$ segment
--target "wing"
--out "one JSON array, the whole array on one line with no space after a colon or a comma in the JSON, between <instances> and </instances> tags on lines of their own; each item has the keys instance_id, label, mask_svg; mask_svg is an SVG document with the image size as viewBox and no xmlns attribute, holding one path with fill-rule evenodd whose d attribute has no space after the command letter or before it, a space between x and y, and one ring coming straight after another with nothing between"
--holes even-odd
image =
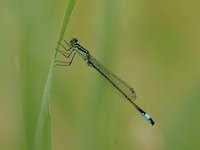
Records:
<instances>
[{"instance_id":1,"label":"wing","mask_svg":"<svg viewBox=\"0 0 200 150\"><path fill-rule=\"evenodd\" d=\"M136 93L134 89L125 82L111 72L106 69L101 63L90 55L88 57L88 65L93 67L107 79L121 94L130 101L133 102L136 98Z\"/></svg>"}]
</instances>

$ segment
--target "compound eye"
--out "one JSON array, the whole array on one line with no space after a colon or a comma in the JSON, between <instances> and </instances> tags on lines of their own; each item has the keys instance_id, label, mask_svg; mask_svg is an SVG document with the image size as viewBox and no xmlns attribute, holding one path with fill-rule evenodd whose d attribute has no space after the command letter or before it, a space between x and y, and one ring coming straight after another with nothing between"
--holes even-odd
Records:
<instances>
[{"instance_id":1,"label":"compound eye","mask_svg":"<svg viewBox=\"0 0 200 150\"><path fill-rule=\"evenodd\" d=\"M79 40L75 38L73 39L74 43L77 43L78 41Z\"/></svg>"},{"instance_id":2,"label":"compound eye","mask_svg":"<svg viewBox=\"0 0 200 150\"><path fill-rule=\"evenodd\" d=\"M72 45L76 45L76 44L78 41L78 39L74 38L70 41L71 46Z\"/></svg>"}]
</instances>

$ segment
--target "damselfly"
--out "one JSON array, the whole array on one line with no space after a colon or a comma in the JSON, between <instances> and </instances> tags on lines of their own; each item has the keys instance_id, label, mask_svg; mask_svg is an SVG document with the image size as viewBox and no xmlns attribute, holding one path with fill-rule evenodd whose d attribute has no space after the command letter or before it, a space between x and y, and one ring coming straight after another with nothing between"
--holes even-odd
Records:
<instances>
[{"instance_id":1,"label":"damselfly","mask_svg":"<svg viewBox=\"0 0 200 150\"><path fill-rule=\"evenodd\" d=\"M61 50L57 49L57 51L61 53L65 57L70 59L70 61L54 61L57 63L54 65L65 66L70 66L76 53L77 53L85 60L88 65L89 66L94 68L103 76L120 92L144 117L150 124L154 125L154 122L150 115L149 115L144 111L137 105L133 102L136 98L136 93L134 89L118 77L111 72L106 69L100 62L93 57L91 55L88 50L87 50L79 44L77 39L75 38L73 38L69 43L69 45L65 40L65 44L66 44L70 47L67 49L62 43L61 45L63 48L63 50Z\"/></svg>"}]
</instances>

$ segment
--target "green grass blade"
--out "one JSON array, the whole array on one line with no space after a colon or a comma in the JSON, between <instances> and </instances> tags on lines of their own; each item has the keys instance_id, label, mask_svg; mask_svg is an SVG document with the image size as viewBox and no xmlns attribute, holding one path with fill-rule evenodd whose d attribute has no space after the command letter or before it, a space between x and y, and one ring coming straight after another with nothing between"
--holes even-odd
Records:
<instances>
[{"instance_id":1,"label":"green grass blade","mask_svg":"<svg viewBox=\"0 0 200 150\"><path fill-rule=\"evenodd\" d=\"M70 0L68 5L66 11L63 21L63 22L61 26L61 30L59 35L58 42L57 43L61 43L62 40L67 26L71 15L74 7L76 3L77 0ZM58 44L57 45L56 49L58 49L60 45ZM55 53L55 57L57 53L57 52L56 50Z\"/></svg>"},{"instance_id":2,"label":"green grass blade","mask_svg":"<svg viewBox=\"0 0 200 150\"><path fill-rule=\"evenodd\" d=\"M59 47L59 44L57 44L56 48L54 51L54 52L48 75L44 89L39 116L35 134L34 149L37 150L51 150L51 128L50 109L50 93L52 80L53 72L54 62L56 55L56 49L60 48ZM68 23L74 7L76 2L76 0L70 0L68 5L66 11L62 24L60 33L58 38L58 42L56 43L60 43L63 37Z\"/></svg>"}]
</instances>

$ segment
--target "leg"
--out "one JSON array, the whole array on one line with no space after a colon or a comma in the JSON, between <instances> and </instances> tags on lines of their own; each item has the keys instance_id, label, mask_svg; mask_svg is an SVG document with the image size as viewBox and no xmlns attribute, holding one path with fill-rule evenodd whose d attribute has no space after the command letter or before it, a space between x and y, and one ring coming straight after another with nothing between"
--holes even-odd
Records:
<instances>
[{"instance_id":1,"label":"leg","mask_svg":"<svg viewBox=\"0 0 200 150\"><path fill-rule=\"evenodd\" d=\"M73 60L76 53L74 53L70 61L69 62L61 61L55 61L56 65L55 63L55 66L70 66ZM70 52L72 53L74 51ZM59 65L59 63L60 63L60 64ZM71 55L71 54L70 54L70 55Z\"/></svg>"},{"instance_id":2,"label":"leg","mask_svg":"<svg viewBox=\"0 0 200 150\"><path fill-rule=\"evenodd\" d=\"M56 60L54 66L69 66L70 65L69 62L57 61Z\"/></svg>"},{"instance_id":3,"label":"leg","mask_svg":"<svg viewBox=\"0 0 200 150\"><path fill-rule=\"evenodd\" d=\"M69 51L72 47L64 40L65 44L69 45L67 46L71 48L67 49L66 48L62 43L57 42L57 44L62 46L65 51Z\"/></svg>"},{"instance_id":4,"label":"leg","mask_svg":"<svg viewBox=\"0 0 200 150\"><path fill-rule=\"evenodd\" d=\"M63 41L66 43L70 48L70 46L66 40Z\"/></svg>"},{"instance_id":5,"label":"leg","mask_svg":"<svg viewBox=\"0 0 200 150\"><path fill-rule=\"evenodd\" d=\"M57 51L61 53L64 57L69 58L74 51L72 48L72 51L70 53L66 53L65 51L57 49Z\"/></svg>"},{"instance_id":6,"label":"leg","mask_svg":"<svg viewBox=\"0 0 200 150\"><path fill-rule=\"evenodd\" d=\"M72 49L72 47L68 48L70 49L66 49L66 47L62 44L60 44L66 52L67 51L68 51Z\"/></svg>"}]
</instances>

